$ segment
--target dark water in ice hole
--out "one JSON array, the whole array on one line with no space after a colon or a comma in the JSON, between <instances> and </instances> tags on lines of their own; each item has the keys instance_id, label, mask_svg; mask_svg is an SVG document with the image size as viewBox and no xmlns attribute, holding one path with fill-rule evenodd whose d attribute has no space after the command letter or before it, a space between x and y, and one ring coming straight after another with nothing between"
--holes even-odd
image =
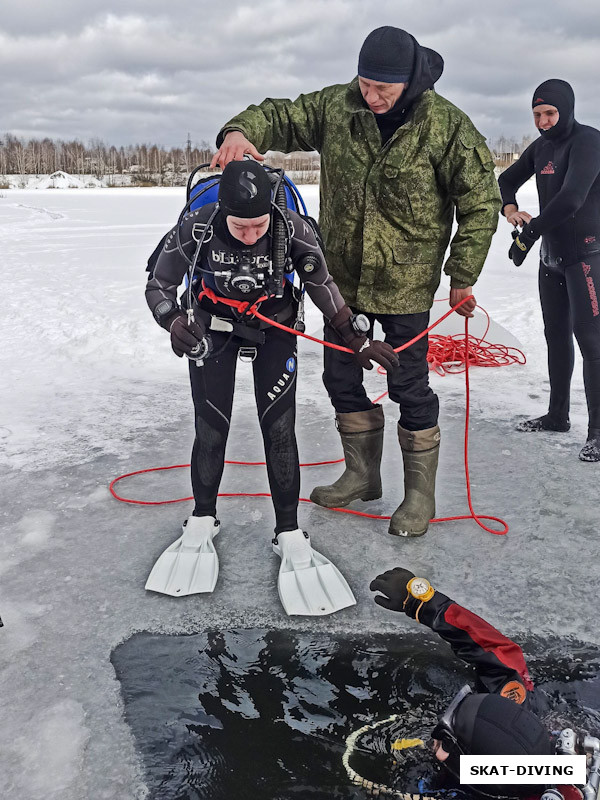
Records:
<instances>
[{"instance_id":1,"label":"dark water in ice hole","mask_svg":"<svg viewBox=\"0 0 600 800\"><path fill-rule=\"evenodd\" d=\"M151 800L325 800L369 797L365 789L352 785L341 762L347 736L364 725L399 713L402 720L363 737L349 764L362 776L401 791L421 792L442 797L471 798L472 792L449 789L427 749L410 750L405 757L391 755L391 742L401 737L424 739L451 698L465 682L473 683L474 672L455 658L447 644L419 633L412 635L333 636L255 629L206 632L187 636L137 634L116 648L111 658L121 685L127 718L143 760ZM600 646L577 642L534 638L521 642L533 677L547 709L543 716L551 729L558 730L570 724L600 737Z\"/></svg>"}]
</instances>

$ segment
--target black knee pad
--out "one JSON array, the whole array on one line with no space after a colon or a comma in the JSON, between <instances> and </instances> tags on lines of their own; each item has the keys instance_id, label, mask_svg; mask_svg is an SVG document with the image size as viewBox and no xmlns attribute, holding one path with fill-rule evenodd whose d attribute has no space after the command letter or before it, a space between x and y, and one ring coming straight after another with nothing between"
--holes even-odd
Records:
<instances>
[{"instance_id":1,"label":"black knee pad","mask_svg":"<svg viewBox=\"0 0 600 800\"><path fill-rule=\"evenodd\" d=\"M287 491L292 487L298 471L298 459L294 433L294 410L290 408L270 425L266 432L268 439L268 461L274 479L283 491Z\"/></svg>"},{"instance_id":2,"label":"black knee pad","mask_svg":"<svg viewBox=\"0 0 600 800\"><path fill-rule=\"evenodd\" d=\"M218 478L223 467L224 447L224 436L220 431L214 428L201 416L196 416L196 438L194 451L197 473L202 483L206 486L211 486Z\"/></svg>"}]
</instances>

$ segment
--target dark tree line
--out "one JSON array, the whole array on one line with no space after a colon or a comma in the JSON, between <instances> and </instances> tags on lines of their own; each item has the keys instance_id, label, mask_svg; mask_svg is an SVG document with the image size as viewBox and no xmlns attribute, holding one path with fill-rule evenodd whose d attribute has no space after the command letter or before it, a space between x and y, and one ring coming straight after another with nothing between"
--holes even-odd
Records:
<instances>
[{"instance_id":1,"label":"dark tree line","mask_svg":"<svg viewBox=\"0 0 600 800\"><path fill-rule=\"evenodd\" d=\"M47 138L25 140L7 133L0 141L0 174L49 174L61 170L71 174L92 175L100 179L108 176L129 173L144 176L157 176L166 178L170 175L186 174L198 164L210 161L213 151L205 140L198 145L192 145L189 139L186 147L169 149L152 144L140 144L118 147L106 144L98 138L85 144L78 140L66 141Z\"/></svg>"},{"instance_id":2,"label":"dark tree line","mask_svg":"<svg viewBox=\"0 0 600 800\"><path fill-rule=\"evenodd\" d=\"M504 167L509 166L517 158L536 137L533 135L525 135L518 139L514 137L508 137L501 135L494 139L488 139L487 143L494 157L495 162L497 166Z\"/></svg>"},{"instance_id":3,"label":"dark tree line","mask_svg":"<svg viewBox=\"0 0 600 800\"><path fill-rule=\"evenodd\" d=\"M182 183L189 172L197 165L211 160L214 151L206 140L194 146L188 136L186 147L167 148L153 144L138 144L119 147L108 145L99 139L92 139L86 145L78 140L66 141L47 138L26 140L7 133L0 141L0 175L51 174L59 170L76 175L92 175L100 180L128 173L134 181L151 180L160 184ZM282 166L286 169L301 172L309 182L318 178L319 158L316 153L293 153L286 156L270 153L267 161L273 166ZM506 166L514 160L535 137L523 136L520 140L502 136L487 141L498 166Z\"/></svg>"}]
</instances>

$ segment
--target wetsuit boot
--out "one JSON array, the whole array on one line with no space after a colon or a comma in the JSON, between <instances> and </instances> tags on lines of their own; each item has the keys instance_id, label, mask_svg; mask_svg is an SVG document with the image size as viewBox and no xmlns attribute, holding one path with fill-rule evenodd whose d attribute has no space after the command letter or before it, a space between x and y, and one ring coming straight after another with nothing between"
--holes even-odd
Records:
<instances>
[{"instance_id":1,"label":"wetsuit boot","mask_svg":"<svg viewBox=\"0 0 600 800\"><path fill-rule=\"evenodd\" d=\"M579 457L580 460L588 462L600 462L600 428L589 428L587 441L580 452Z\"/></svg>"},{"instance_id":2,"label":"wetsuit boot","mask_svg":"<svg viewBox=\"0 0 600 800\"><path fill-rule=\"evenodd\" d=\"M600 359L584 359L583 370L584 374L584 382L589 419L587 440L579 455L580 460L588 462L600 462ZM596 328L596 334L600 333L600 329Z\"/></svg>"},{"instance_id":3,"label":"wetsuit boot","mask_svg":"<svg viewBox=\"0 0 600 800\"><path fill-rule=\"evenodd\" d=\"M570 428L570 422L568 418L556 418L549 413L541 417L523 421L515 426L516 430L522 432L536 432L540 431L567 432Z\"/></svg>"},{"instance_id":4,"label":"wetsuit boot","mask_svg":"<svg viewBox=\"0 0 600 800\"><path fill-rule=\"evenodd\" d=\"M340 478L331 485L319 486L315 487L310 496L311 501L322 506L332 508L345 506L355 499L370 500L382 497L382 488L380 472L384 431L384 416L382 407L379 405L370 410L357 412L336 414L336 422L342 443L344 453L346 468Z\"/></svg>"},{"instance_id":5,"label":"wetsuit boot","mask_svg":"<svg viewBox=\"0 0 600 800\"><path fill-rule=\"evenodd\" d=\"M439 456L440 436L439 426L419 431L407 431L398 424L398 437L403 455L405 496L403 501L392 516L388 532L393 535L412 537L420 536L426 533L430 520L435 514L435 482Z\"/></svg>"}]
</instances>

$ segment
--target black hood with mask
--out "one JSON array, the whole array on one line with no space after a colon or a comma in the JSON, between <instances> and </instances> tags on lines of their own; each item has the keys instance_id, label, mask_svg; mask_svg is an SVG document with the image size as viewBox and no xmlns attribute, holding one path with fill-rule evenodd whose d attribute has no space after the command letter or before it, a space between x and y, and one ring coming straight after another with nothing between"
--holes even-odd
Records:
<instances>
[{"instance_id":1,"label":"black hood with mask","mask_svg":"<svg viewBox=\"0 0 600 800\"><path fill-rule=\"evenodd\" d=\"M470 694L459 705L453 718L453 732L462 752L469 755L521 755L525 756L542 755L552 755L554 751L548 730L536 715L514 701L496 694ZM518 796L535 794L536 788L531 786L521 787L498 784L483 784L470 787L476 792L484 796ZM450 753L450 757L444 764L455 776L459 777L459 753Z\"/></svg>"},{"instance_id":2,"label":"black hood with mask","mask_svg":"<svg viewBox=\"0 0 600 800\"><path fill-rule=\"evenodd\" d=\"M359 54L358 75L365 79L385 83L409 83L400 98L390 110L382 114L375 114L375 118L380 129L384 143L389 139L393 132L405 122L414 103L424 91L431 89L442 74L444 66L443 58L434 50L421 46L413 36L404 30L389 26L383 26L371 32L365 40Z\"/></svg>"},{"instance_id":3,"label":"black hood with mask","mask_svg":"<svg viewBox=\"0 0 600 800\"><path fill-rule=\"evenodd\" d=\"M559 114L559 119L556 125L545 131L539 130L542 137L549 139L559 139L571 133L575 122L574 113L574 105L575 101L573 89L566 81L559 79L549 79L538 86L533 94L532 103L532 108L545 104L557 107Z\"/></svg>"},{"instance_id":4,"label":"black hood with mask","mask_svg":"<svg viewBox=\"0 0 600 800\"><path fill-rule=\"evenodd\" d=\"M538 717L526 708L509 699L496 694L473 694L466 697L458 708L454 718L454 733L465 752L474 755L551 755L553 751L548 731Z\"/></svg>"},{"instance_id":5,"label":"black hood with mask","mask_svg":"<svg viewBox=\"0 0 600 800\"><path fill-rule=\"evenodd\" d=\"M230 162L224 169L219 184L218 200L220 208L225 217L230 215L247 219L260 217L271 212L271 181L268 174L258 162L247 160Z\"/></svg>"}]
</instances>

